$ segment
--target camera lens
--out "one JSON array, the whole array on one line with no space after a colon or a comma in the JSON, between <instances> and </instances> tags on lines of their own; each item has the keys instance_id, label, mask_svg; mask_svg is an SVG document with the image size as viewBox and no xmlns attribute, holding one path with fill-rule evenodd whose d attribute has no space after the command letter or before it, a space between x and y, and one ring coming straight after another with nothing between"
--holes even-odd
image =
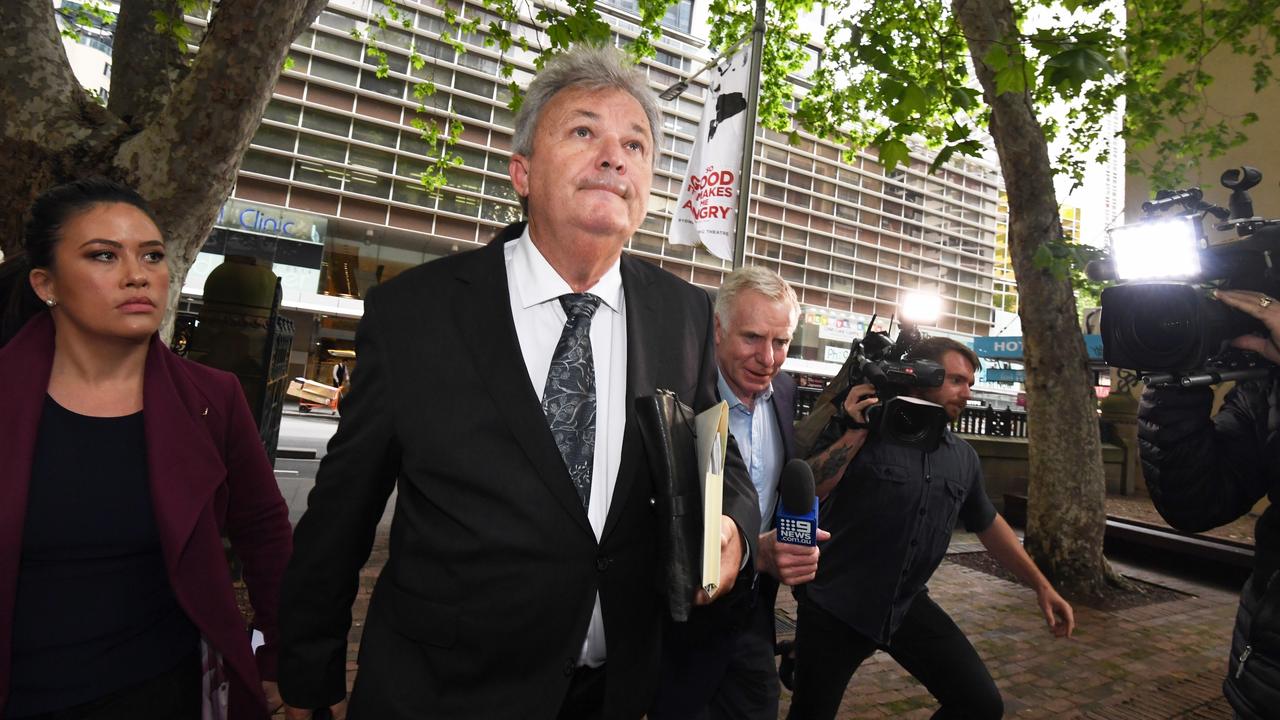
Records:
<instances>
[{"instance_id":1,"label":"camera lens","mask_svg":"<svg viewBox=\"0 0 1280 720\"><path fill-rule=\"evenodd\" d=\"M1128 325L1128 337L1134 346L1134 351L1144 357L1165 359L1182 356L1198 343L1199 333L1195 321L1198 315L1195 297L1182 293L1154 293L1141 305L1131 308Z\"/></svg>"}]
</instances>

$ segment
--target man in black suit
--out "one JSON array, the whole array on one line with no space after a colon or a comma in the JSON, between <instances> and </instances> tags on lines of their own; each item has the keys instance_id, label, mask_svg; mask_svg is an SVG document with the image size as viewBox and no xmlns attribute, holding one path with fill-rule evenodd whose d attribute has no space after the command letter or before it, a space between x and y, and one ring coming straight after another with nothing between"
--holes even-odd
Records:
<instances>
[{"instance_id":1,"label":"man in black suit","mask_svg":"<svg viewBox=\"0 0 1280 720\"><path fill-rule=\"evenodd\" d=\"M656 686L662 608L653 485L633 411L633 399L667 388L698 411L715 401L712 309L706 293L620 251L646 214L660 118L644 75L625 64L614 49L578 49L550 62L529 86L516 125L509 173L529 221L508 229L486 248L442 259L404 273L370 293L356 338L360 364L298 531L282 599L281 691L291 707L331 706L345 695L346 641L358 577L389 493L398 488L388 559L371 598L351 704L352 718L640 718ZM731 442L721 531L722 587L726 593L753 551L760 514L749 478Z\"/></svg>"},{"instance_id":2,"label":"man in black suit","mask_svg":"<svg viewBox=\"0 0 1280 720\"><path fill-rule=\"evenodd\" d=\"M819 548L777 544L774 526L782 467L795 456L794 430L795 382L782 368L801 310L795 294L785 280L771 270L747 266L728 275L715 299L718 395L730 404L730 427L758 494L761 519L754 573L743 576L731 598L711 606L696 609L687 624L668 623L663 656L663 670L657 698L649 714L651 720L776 720L778 713L778 676L774 660L775 629L774 610L779 582L792 586L812 579L817 569Z\"/></svg>"}]
</instances>

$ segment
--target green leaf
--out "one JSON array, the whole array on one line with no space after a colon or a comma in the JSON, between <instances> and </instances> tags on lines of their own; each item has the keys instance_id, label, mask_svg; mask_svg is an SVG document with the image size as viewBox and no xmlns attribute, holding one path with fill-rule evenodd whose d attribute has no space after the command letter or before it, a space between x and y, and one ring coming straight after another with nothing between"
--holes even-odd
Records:
<instances>
[{"instance_id":1,"label":"green leaf","mask_svg":"<svg viewBox=\"0 0 1280 720\"><path fill-rule=\"evenodd\" d=\"M1021 61L1008 65L995 74L996 95L1002 95L1007 93L1022 94L1027 92L1026 78L1024 74L1024 65Z\"/></svg>"},{"instance_id":2,"label":"green leaf","mask_svg":"<svg viewBox=\"0 0 1280 720\"><path fill-rule=\"evenodd\" d=\"M900 140L894 139L881 144L879 148L880 154L880 162L884 167L886 172L890 172L898 165L909 159L909 149L905 143Z\"/></svg>"}]
</instances>

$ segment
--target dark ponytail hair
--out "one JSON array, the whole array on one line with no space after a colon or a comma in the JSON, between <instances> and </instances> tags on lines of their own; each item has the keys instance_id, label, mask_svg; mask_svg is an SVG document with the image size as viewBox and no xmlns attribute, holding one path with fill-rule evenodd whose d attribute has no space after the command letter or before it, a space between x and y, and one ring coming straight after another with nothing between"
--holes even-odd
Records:
<instances>
[{"instance_id":1,"label":"dark ponytail hair","mask_svg":"<svg viewBox=\"0 0 1280 720\"><path fill-rule=\"evenodd\" d=\"M153 212L144 198L131 187L103 177L91 177L56 186L39 195L29 209L21 250L0 264L0 321L0 346L6 344L32 316L46 308L31 287L28 278L31 269L53 267L55 250L63 227L70 219L98 205L120 203L131 205L144 213L158 226Z\"/></svg>"}]
</instances>

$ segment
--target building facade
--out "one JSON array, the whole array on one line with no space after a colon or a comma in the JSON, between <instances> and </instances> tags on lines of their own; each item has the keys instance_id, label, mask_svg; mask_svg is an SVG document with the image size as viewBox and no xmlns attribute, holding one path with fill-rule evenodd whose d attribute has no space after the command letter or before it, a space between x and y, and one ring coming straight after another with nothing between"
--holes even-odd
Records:
<instances>
[{"instance_id":1,"label":"building facade","mask_svg":"<svg viewBox=\"0 0 1280 720\"><path fill-rule=\"evenodd\" d=\"M509 64L520 87L532 78L534 53L485 48L483 32L467 35L445 21L437 3L399 0L399 21L378 29L379 0L333 0L296 43L214 232L184 285L188 308L199 301L204 279L226 254L250 254L270 263L283 280L285 306L298 327L293 373L323 380L329 376L330 350L350 350L365 292L416 264L483 245L502 226L521 217L507 174L513 119L510 90L498 70ZM959 159L930 176L926 151L886 175L872 148L843 161L841 148L802 132L795 146L783 134L756 129L745 262L774 269L795 286L805 310L788 369L821 374L833 373L872 318L891 318L901 295L913 290L943 297L943 315L930 331L965 338L991 331L999 171L982 163ZM662 101L663 124L649 216L625 250L702 287L717 288L730 265L700 249L665 243L701 114L705 75L674 100ZM706 46L707 0L680 0L666 16L657 55L643 64L656 94L692 72L713 56ZM422 140L421 125L457 120L463 128L451 151L461 159L437 194L425 191L418 178L441 147ZM634 2L619 0L597 6L622 44L637 32ZM492 18L478 3L454 3L462 20L479 18L483 29ZM538 45L535 23L526 16L512 31ZM368 54L371 46L387 55L384 70ZM191 20L197 39L203 30L198 19Z\"/></svg>"}]
</instances>

